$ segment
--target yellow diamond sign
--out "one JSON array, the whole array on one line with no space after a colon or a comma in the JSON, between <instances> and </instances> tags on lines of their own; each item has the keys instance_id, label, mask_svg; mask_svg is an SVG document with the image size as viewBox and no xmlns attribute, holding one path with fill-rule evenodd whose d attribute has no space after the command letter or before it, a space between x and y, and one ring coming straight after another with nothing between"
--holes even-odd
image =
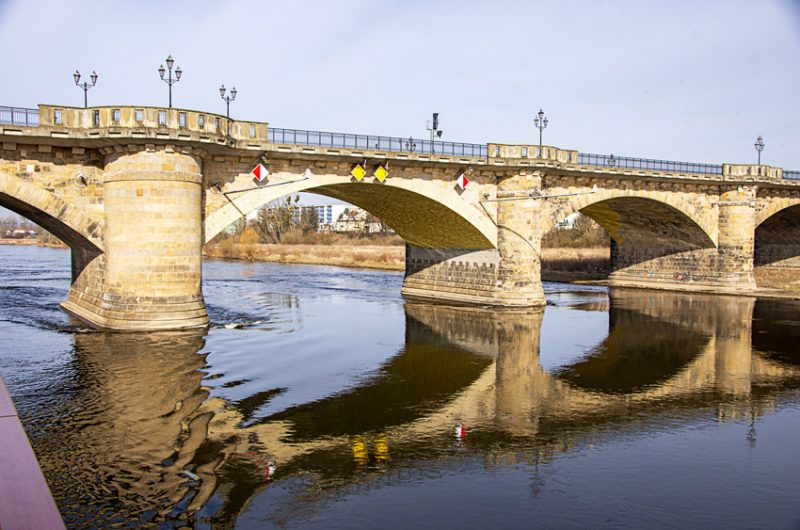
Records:
<instances>
[{"instance_id":1,"label":"yellow diamond sign","mask_svg":"<svg viewBox=\"0 0 800 530\"><path fill-rule=\"evenodd\" d=\"M351 171L351 175L354 177L359 181L361 181L364 176L366 175L366 171L364 169L360 164L356 164Z\"/></svg>"},{"instance_id":2,"label":"yellow diamond sign","mask_svg":"<svg viewBox=\"0 0 800 530\"><path fill-rule=\"evenodd\" d=\"M375 171L373 175L381 182L383 182L386 178L388 176L388 172L383 165L379 165Z\"/></svg>"}]
</instances>

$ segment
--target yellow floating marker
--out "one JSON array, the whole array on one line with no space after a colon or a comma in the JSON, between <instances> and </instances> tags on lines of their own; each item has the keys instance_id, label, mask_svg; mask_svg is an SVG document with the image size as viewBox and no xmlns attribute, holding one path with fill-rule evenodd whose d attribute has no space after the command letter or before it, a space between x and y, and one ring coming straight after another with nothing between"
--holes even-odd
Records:
<instances>
[{"instance_id":1,"label":"yellow floating marker","mask_svg":"<svg viewBox=\"0 0 800 530\"><path fill-rule=\"evenodd\" d=\"M366 172L364 168L363 168L361 164L356 164L353 168L350 173L354 177L359 181L361 181L366 174Z\"/></svg>"},{"instance_id":2,"label":"yellow floating marker","mask_svg":"<svg viewBox=\"0 0 800 530\"><path fill-rule=\"evenodd\" d=\"M373 174L382 184L388 175L388 171L383 165L379 165Z\"/></svg>"}]
</instances>

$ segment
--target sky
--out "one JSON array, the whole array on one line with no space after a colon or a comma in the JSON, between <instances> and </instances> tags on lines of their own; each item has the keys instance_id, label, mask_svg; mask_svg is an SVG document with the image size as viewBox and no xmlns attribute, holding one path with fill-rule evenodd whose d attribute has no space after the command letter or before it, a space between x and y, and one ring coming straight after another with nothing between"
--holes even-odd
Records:
<instances>
[{"instance_id":1,"label":"sky","mask_svg":"<svg viewBox=\"0 0 800 530\"><path fill-rule=\"evenodd\" d=\"M545 144L584 152L710 163L755 163L755 137L764 137L762 163L800 170L800 0L703 0L586 0L538 1L404 0L271 1L267 0L189 1L81 1L0 0L0 66L5 74L0 85L0 105L34 107L40 103L82 106L84 93L73 83L72 74L77 68L86 79L94 69L100 78L89 92L89 105L167 105L168 87L158 76L158 68L170 53L184 74L173 88L174 107L225 113L218 86L237 87L238 93L230 108L232 117L288 128L427 138L426 121L439 112L444 141L538 144L533 118L541 107L550 121L542 136Z\"/></svg>"}]
</instances>

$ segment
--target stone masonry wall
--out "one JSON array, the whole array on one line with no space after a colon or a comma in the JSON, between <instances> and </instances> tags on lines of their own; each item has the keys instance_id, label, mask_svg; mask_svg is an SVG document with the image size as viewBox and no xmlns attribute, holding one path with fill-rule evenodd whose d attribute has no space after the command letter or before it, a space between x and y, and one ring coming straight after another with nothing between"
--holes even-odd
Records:
<instances>
[{"instance_id":1,"label":"stone masonry wall","mask_svg":"<svg viewBox=\"0 0 800 530\"><path fill-rule=\"evenodd\" d=\"M429 249L406 245L406 270L402 291L404 295L415 298L433 299L443 301L467 303L489 303L494 296L499 256L496 250L446 249Z\"/></svg>"},{"instance_id":2,"label":"stone masonry wall","mask_svg":"<svg viewBox=\"0 0 800 530\"><path fill-rule=\"evenodd\" d=\"M191 154L168 145L129 152L111 152L107 154L104 176L104 201L106 209L105 247L102 295L96 296L90 292L81 292L75 284L64 308L98 327L132 330L174 329L203 326L209 321L201 291L202 271L201 251L202 239L202 180L200 160Z\"/></svg>"}]
</instances>

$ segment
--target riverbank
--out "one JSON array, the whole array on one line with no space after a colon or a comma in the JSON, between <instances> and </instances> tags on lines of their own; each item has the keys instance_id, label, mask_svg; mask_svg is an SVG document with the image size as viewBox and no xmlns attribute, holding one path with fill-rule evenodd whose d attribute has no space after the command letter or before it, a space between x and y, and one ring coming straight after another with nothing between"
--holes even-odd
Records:
<instances>
[{"instance_id":1,"label":"riverbank","mask_svg":"<svg viewBox=\"0 0 800 530\"><path fill-rule=\"evenodd\" d=\"M39 246L51 248L69 248L65 244L59 241L46 242L36 239L22 239L0 238L0 245L32 246Z\"/></svg>"},{"instance_id":2,"label":"riverbank","mask_svg":"<svg viewBox=\"0 0 800 530\"><path fill-rule=\"evenodd\" d=\"M311 264L399 271L405 270L405 245L332 244L246 244L225 242L216 244L210 244L203 247L203 255L212 258L296 264ZM592 280L604 278L608 271L609 263L609 248L550 248L542 250L542 279L553 281ZM49 243L34 239L0 239L0 244L67 248L61 242Z\"/></svg>"},{"instance_id":3,"label":"riverbank","mask_svg":"<svg viewBox=\"0 0 800 530\"><path fill-rule=\"evenodd\" d=\"M229 244L212 244L204 246L203 255L207 257L242 260L297 264L314 264L401 271L405 269L405 246L377 246L367 245L351 246L298 244L294 245L278 244L247 244L231 243Z\"/></svg>"},{"instance_id":4,"label":"riverbank","mask_svg":"<svg viewBox=\"0 0 800 530\"><path fill-rule=\"evenodd\" d=\"M299 264L316 264L401 271L405 269L405 246L365 245L352 246L346 245L318 245L300 244L294 245L272 244L250 244L229 243L207 245L202 252L205 256L215 258ZM604 278L608 271L609 261L609 250L605 248L556 248L543 250L542 260L543 266L542 274L544 279L553 281L588 280Z\"/></svg>"}]
</instances>

